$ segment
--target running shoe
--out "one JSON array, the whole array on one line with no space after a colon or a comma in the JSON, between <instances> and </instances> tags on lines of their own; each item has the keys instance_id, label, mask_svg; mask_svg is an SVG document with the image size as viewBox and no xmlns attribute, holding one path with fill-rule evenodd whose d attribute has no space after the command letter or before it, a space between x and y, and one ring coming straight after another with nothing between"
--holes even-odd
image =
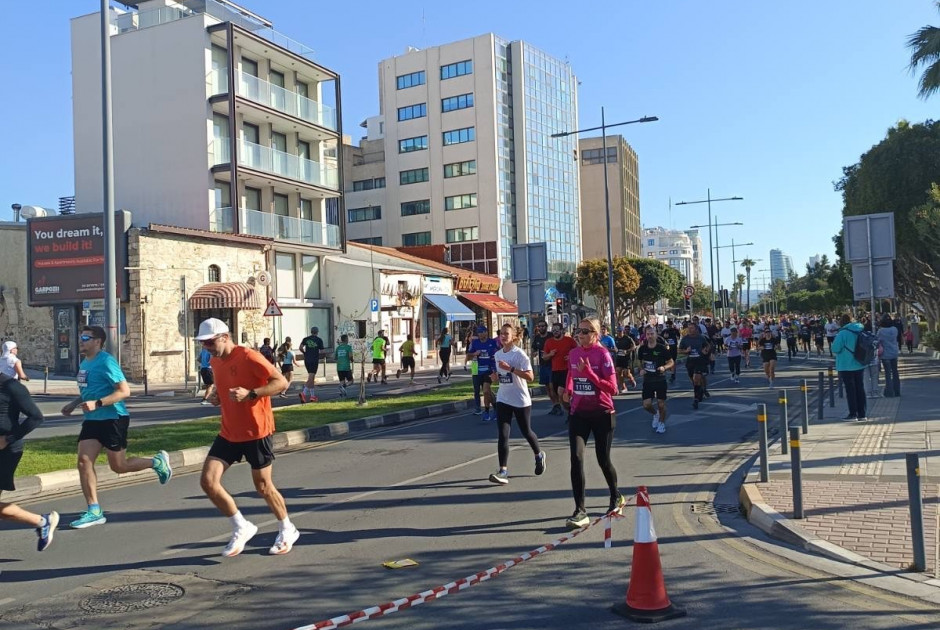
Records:
<instances>
[{"instance_id":1,"label":"running shoe","mask_svg":"<svg viewBox=\"0 0 940 630\"><path fill-rule=\"evenodd\" d=\"M286 531L280 531L277 536L274 544L269 550L269 554L274 555L283 555L290 552L294 543L298 540L300 534L296 527L292 527Z\"/></svg>"},{"instance_id":2,"label":"running shoe","mask_svg":"<svg viewBox=\"0 0 940 630\"><path fill-rule=\"evenodd\" d=\"M769 388L771 388L771 390L774 386L774 379L770 379L769 382Z\"/></svg>"},{"instance_id":3,"label":"running shoe","mask_svg":"<svg viewBox=\"0 0 940 630\"><path fill-rule=\"evenodd\" d=\"M449 373L445 376L445 380L448 381L450 380L451 376L451 374Z\"/></svg>"},{"instance_id":4,"label":"running shoe","mask_svg":"<svg viewBox=\"0 0 940 630\"><path fill-rule=\"evenodd\" d=\"M81 529L106 523L106 518L103 511L94 512L86 511L75 520L70 523L70 526L75 529Z\"/></svg>"},{"instance_id":5,"label":"running shoe","mask_svg":"<svg viewBox=\"0 0 940 630\"><path fill-rule=\"evenodd\" d=\"M203 399L200 404L204 406L206 406L211 405L211 401L210 403L207 399Z\"/></svg>"},{"instance_id":6,"label":"running shoe","mask_svg":"<svg viewBox=\"0 0 940 630\"><path fill-rule=\"evenodd\" d=\"M172 468L170 464L167 452L164 450L160 450L153 458L153 468L158 477L160 484L164 485L170 481L172 477Z\"/></svg>"},{"instance_id":7,"label":"running shoe","mask_svg":"<svg viewBox=\"0 0 940 630\"><path fill-rule=\"evenodd\" d=\"M490 475L488 479L490 482L501 485L505 485L509 483L508 471L502 469L497 472Z\"/></svg>"},{"instance_id":8,"label":"running shoe","mask_svg":"<svg viewBox=\"0 0 940 630\"><path fill-rule=\"evenodd\" d=\"M348 394L347 389L345 385L341 385L339 389L340 396L344 398L346 398Z\"/></svg>"},{"instance_id":9,"label":"running shoe","mask_svg":"<svg viewBox=\"0 0 940 630\"><path fill-rule=\"evenodd\" d=\"M442 379L440 375L437 378L438 385L442 383Z\"/></svg>"},{"instance_id":10,"label":"running shoe","mask_svg":"<svg viewBox=\"0 0 940 630\"><path fill-rule=\"evenodd\" d=\"M653 416L651 426L653 429L657 429L659 424L659 415L658 410Z\"/></svg>"},{"instance_id":11,"label":"running shoe","mask_svg":"<svg viewBox=\"0 0 940 630\"><path fill-rule=\"evenodd\" d=\"M572 515L566 521L566 527L570 530L575 530L584 527L590 523L590 519L583 510L576 509Z\"/></svg>"},{"instance_id":12,"label":"running shoe","mask_svg":"<svg viewBox=\"0 0 940 630\"><path fill-rule=\"evenodd\" d=\"M541 475L544 473L546 466L546 456L545 452L541 452L535 456L535 475Z\"/></svg>"},{"instance_id":13,"label":"running shoe","mask_svg":"<svg viewBox=\"0 0 940 630\"><path fill-rule=\"evenodd\" d=\"M483 411L484 410L477 408L473 413L473 415L482 415Z\"/></svg>"},{"instance_id":14,"label":"running shoe","mask_svg":"<svg viewBox=\"0 0 940 630\"><path fill-rule=\"evenodd\" d=\"M867 416L863 415L861 415L856 418L857 423L858 422L864 422L868 420Z\"/></svg>"},{"instance_id":15,"label":"running shoe","mask_svg":"<svg viewBox=\"0 0 940 630\"><path fill-rule=\"evenodd\" d=\"M856 420L857 418L857 416L855 414L849 413L842 419L847 420Z\"/></svg>"},{"instance_id":16,"label":"running shoe","mask_svg":"<svg viewBox=\"0 0 940 630\"><path fill-rule=\"evenodd\" d=\"M704 398L710 398L710 393L706 390L703 391Z\"/></svg>"},{"instance_id":17,"label":"running shoe","mask_svg":"<svg viewBox=\"0 0 940 630\"><path fill-rule=\"evenodd\" d=\"M627 503L626 499L622 494L618 494L617 498L611 498L609 505L608 513L617 511L616 512L620 513Z\"/></svg>"},{"instance_id":18,"label":"running shoe","mask_svg":"<svg viewBox=\"0 0 940 630\"><path fill-rule=\"evenodd\" d=\"M699 408L699 401L696 399L694 399L692 405L694 410Z\"/></svg>"},{"instance_id":19,"label":"running shoe","mask_svg":"<svg viewBox=\"0 0 940 630\"><path fill-rule=\"evenodd\" d=\"M399 378L400 378L401 371L402 370L398 369L396 371L396 379Z\"/></svg>"},{"instance_id":20,"label":"running shoe","mask_svg":"<svg viewBox=\"0 0 940 630\"><path fill-rule=\"evenodd\" d=\"M383 379L382 378L381 384L386 385L387 383L387 378Z\"/></svg>"},{"instance_id":21,"label":"running shoe","mask_svg":"<svg viewBox=\"0 0 940 630\"><path fill-rule=\"evenodd\" d=\"M44 526L37 527L36 530L38 538L37 547L37 551L43 551L49 547L52 543L54 534L59 522L59 514L52 510L50 513L43 515L46 522Z\"/></svg>"},{"instance_id":22,"label":"running shoe","mask_svg":"<svg viewBox=\"0 0 940 630\"><path fill-rule=\"evenodd\" d=\"M371 373L370 372L367 376L367 383L371 383L372 381L373 374Z\"/></svg>"},{"instance_id":23,"label":"running shoe","mask_svg":"<svg viewBox=\"0 0 940 630\"><path fill-rule=\"evenodd\" d=\"M661 422L659 422L655 432L658 434L662 434L666 432L666 427L665 423Z\"/></svg>"},{"instance_id":24,"label":"running shoe","mask_svg":"<svg viewBox=\"0 0 940 630\"><path fill-rule=\"evenodd\" d=\"M222 553L223 557L233 557L239 555L244 549L247 543L254 537L258 530L257 526L250 522L246 522L244 526L239 527L235 529L229 542L224 549Z\"/></svg>"},{"instance_id":25,"label":"running shoe","mask_svg":"<svg viewBox=\"0 0 940 630\"><path fill-rule=\"evenodd\" d=\"M306 403L307 401L305 397L303 392L299 392L298 395L300 399L301 403Z\"/></svg>"}]
</instances>

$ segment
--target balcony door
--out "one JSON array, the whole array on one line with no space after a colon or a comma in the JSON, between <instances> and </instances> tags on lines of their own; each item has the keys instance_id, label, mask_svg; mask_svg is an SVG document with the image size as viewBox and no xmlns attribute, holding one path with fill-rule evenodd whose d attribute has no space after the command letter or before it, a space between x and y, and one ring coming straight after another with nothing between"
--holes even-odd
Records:
<instances>
[{"instance_id":1,"label":"balcony door","mask_svg":"<svg viewBox=\"0 0 940 630\"><path fill-rule=\"evenodd\" d=\"M271 106L280 111L287 111L287 103L285 85L285 77L283 73L271 69L269 78L271 86Z\"/></svg>"},{"instance_id":2,"label":"balcony door","mask_svg":"<svg viewBox=\"0 0 940 630\"><path fill-rule=\"evenodd\" d=\"M260 168L262 161L260 142L260 130L258 126L248 123L243 123L242 128L243 145L241 149L240 161L251 167Z\"/></svg>"},{"instance_id":3,"label":"balcony door","mask_svg":"<svg viewBox=\"0 0 940 630\"><path fill-rule=\"evenodd\" d=\"M289 199L287 195L281 194L274 194L274 213L276 216L276 221L278 233L278 237L282 239L289 239L293 238L291 227L292 222L289 215Z\"/></svg>"},{"instance_id":4,"label":"balcony door","mask_svg":"<svg viewBox=\"0 0 940 630\"><path fill-rule=\"evenodd\" d=\"M289 163L287 149L287 138L285 134L273 132L272 137L273 161L274 171L279 174L291 177L297 177L297 174L293 174L289 172Z\"/></svg>"},{"instance_id":5,"label":"balcony door","mask_svg":"<svg viewBox=\"0 0 940 630\"><path fill-rule=\"evenodd\" d=\"M242 92L247 98L258 101L260 96L260 83L258 79L258 62L242 56L241 63L241 80Z\"/></svg>"}]
</instances>

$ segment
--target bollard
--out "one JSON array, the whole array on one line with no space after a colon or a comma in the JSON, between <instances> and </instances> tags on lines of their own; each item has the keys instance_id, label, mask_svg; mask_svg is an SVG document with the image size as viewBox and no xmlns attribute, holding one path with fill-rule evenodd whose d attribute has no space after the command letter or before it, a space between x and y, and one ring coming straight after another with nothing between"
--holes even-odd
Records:
<instances>
[{"instance_id":1,"label":"bollard","mask_svg":"<svg viewBox=\"0 0 940 630\"><path fill-rule=\"evenodd\" d=\"M833 408L835 406L834 389L834 374L833 367L831 364L828 369L829 408Z\"/></svg>"},{"instance_id":2,"label":"bollard","mask_svg":"<svg viewBox=\"0 0 940 630\"><path fill-rule=\"evenodd\" d=\"M788 416L788 409L787 394L786 390L781 390L778 395L778 402L780 406L780 433L781 437L780 441L781 447L781 454L785 455L788 453L787 442L787 436L789 427Z\"/></svg>"},{"instance_id":3,"label":"bollard","mask_svg":"<svg viewBox=\"0 0 940 630\"><path fill-rule=\"evenodd\" d=\"M757 418L759 427L758 432L760 452L760 482L769 482L768 434L766 418L767 414L766 404L760 403L758 406Z\"/></svg>"},{"instance_id":4,"label":"bollard","mask_svg":"<svg viewBox=\"0 0 940 630\"><path fill-rule=\"evenodd\" d=\"M149 388L148 377L146 367L143 371L143 379L144 393L144 397L149 396Z\"/></svg>"},{"instance_id":5,"label":"bollard","mask_svg":"<svg viewBox=\"0 0 940 630\"><path fill-rule=\"evenodd\" d=\"M824 416L824 377L823 372L818 372L818 383L817 400L818 404L817 415L817 420L822 420Z\"/></svg>"},{"instance_id":6,"label":"bollard","mask_svg":"<svg viewBox=\"0 0 940 630\"><path fill-rule=\"evenodd\" d=\"M44 366L44 375L43 394L48 394L49 369L47 365L45 368Z\"/></svg>"},{"instance_id":7,"label":"bollard","mask_svg":"<svg viewBox=\"0 0 940 630\"><path fill-rule=\"evenodd\" d=\"M793 517L796 519L804 519L800 452L800 430L797 428L793 428L789 431L791 455L791 470L793 501Z\"/></svg>"},{"instance_id":8,"label":"bollard","mask_svg":"<svg viewBox=\"0 0 940 630\"><path fill-rule=\"evenodd\" d=\"M919 472L919 456L915 453L907 453L906 458L909 504L914 560L913 567L914 571L922 572L926 570L926 557L923 522L923 509L921 489L921 482Z\"/></svg>"},{"instance_id":9,"label":"bollard","mask_svg":"<svg viewBox=\"0 0 940 630\"><path fill-rule=\"evenodd\" d=\"M809 423L809 404L808 381L806 378L801 381L801 388L803 403L802 431L803 435L808 433Z\"/></svg>"}]
</instances>

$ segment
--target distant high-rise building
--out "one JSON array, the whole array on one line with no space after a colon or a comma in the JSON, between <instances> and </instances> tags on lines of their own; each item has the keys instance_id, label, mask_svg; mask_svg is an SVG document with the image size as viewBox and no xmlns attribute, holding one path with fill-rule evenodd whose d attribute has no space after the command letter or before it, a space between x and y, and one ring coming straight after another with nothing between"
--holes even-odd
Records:
<instances>
[{"instance_id":1,"label":"distant high-rise building","mask_svg":"<svg viewBox=\"0 0 940 630\"><path fill-rule=\"evenodd\" d=\"M793 270L792 260L790 256L786 254L780 249L770 249L770 259L771 281L774 282L781 280L787 282Z\"/></svg>"},{"instance_id":2,"label":"distant high-rise building","mask_svg":"<svg viewBox=\"0 0 940 630\"><path fill-rule=\"evenodd\" d=\"M695 279L702 280L696 275L694 258L695 250L692 239L687 232L656 227L643 229L643 257L653 258L666 264L680 272L688 284L693 284Z\"/></svg>"},{"instance_id":3,"label":"distant high-rise building","mask_svg":"<svg viewBox=\"0 0 940 630\"><path fill-rule=\"evenodd\" d=\"M512 244L546 242L551 281L566 271L574 271L581 258L581 225L579 209L579 177L575 136L552 138L551 134L577 129L577 80L570 66L522 41L508 42L491 33L421 50L412 49L379 63L380 118L369 119L367 143L384 144L384 173L366 154L379 155L373 146L346 147L347 152L362 151L362 155L349 159L347 219L348 239L377 243L392 247L449 244L452 264L509 279Z\"/></svg>"},{"instance_id":4,"label":"distant high-rise building","mask_svg":"<svg viewBox=\"0 0 940 630\"><path fill-rule=\"evenodd\" d=\"M821 263L822 255L817 255L809 256L809 262L808 262L810 269Z\"/></svg>"},{"instance_id":5,"label":"distant high-rise building","mask_svg":"<svg viewBox=\"0 0 940 630\"><path fill-rule=\"evenodd\" d=\"M704 284L703 263L703 246L701 237L699 233L698 229L689 229L684 231L691 241L693 249L693 263L694 277Z\"/></svg>"},{"instance_id":6,"label":"distant high-rise building","mask_svg":"<svg viewBox=\"0 0 940 630\"><path fill-rule=\"evenodd\" d=\"M638 162L636 153L621 135L607 136L607 157L603 155L603 141L601 137L584 138L579 141L581 218L582 234L582 256L586 259L607 257L607 229L604 181L604 170L599 166L604 165L607 171L610 218L611 250L613 256L640 257L642 251L640 229Z\"/></svg>"}]
</instances>

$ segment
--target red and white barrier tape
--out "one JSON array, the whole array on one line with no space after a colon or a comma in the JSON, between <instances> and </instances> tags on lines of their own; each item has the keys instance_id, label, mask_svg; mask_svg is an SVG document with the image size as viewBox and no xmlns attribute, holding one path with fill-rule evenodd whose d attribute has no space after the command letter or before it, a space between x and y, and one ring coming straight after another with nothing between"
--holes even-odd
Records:
<instances>
[{"instance_id":1,"label":"red and white barrier tape","mask_svg":"<svg viewBox=\"0 0 940 630\"><path fill-rule=\"evenodd\" d=\"M491 568L466 577L410 596L330 619L299 627L294 630L331 630L402 610L455 593L495 577L512 567L543 554L572 539L602 521L606 521L604 547L611 548L611 514L608 514L595 519L587 525L552 542ZM623 518L621 513L612 513L615 518Z\"/></svg>"}]
</instances>

